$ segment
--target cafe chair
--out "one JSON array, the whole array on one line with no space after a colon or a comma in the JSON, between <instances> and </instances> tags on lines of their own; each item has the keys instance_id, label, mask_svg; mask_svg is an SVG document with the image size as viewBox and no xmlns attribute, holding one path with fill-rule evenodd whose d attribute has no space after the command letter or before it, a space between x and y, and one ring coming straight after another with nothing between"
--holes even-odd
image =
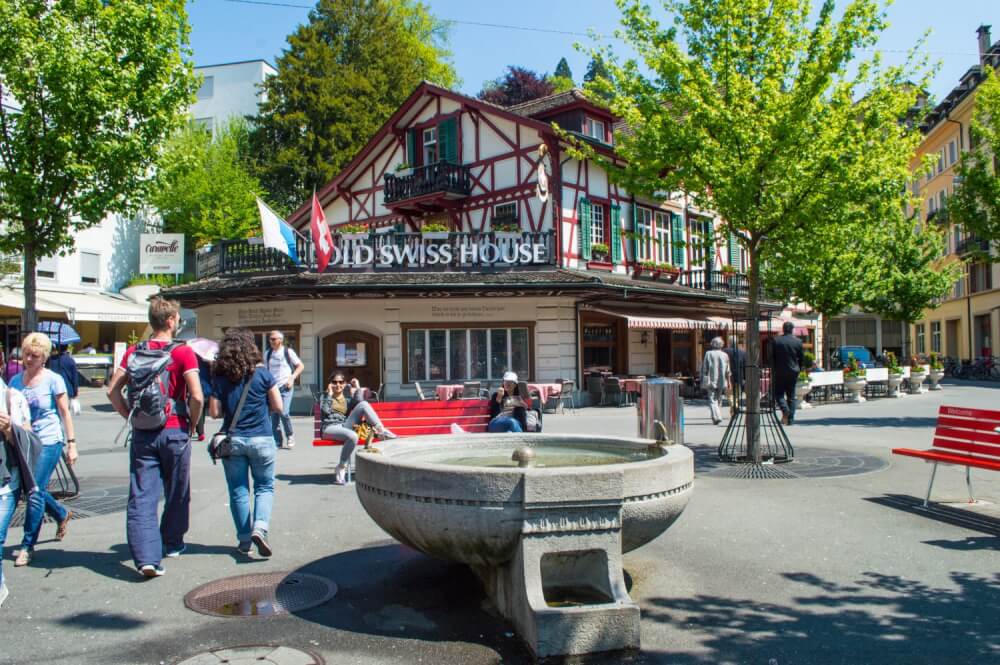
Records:
<instances>
[{"instance_id":1,"label":"cafe chair","mask_svg":"<svg viewBox=\"0 0 1000 665\"><path fill-rule=\"evenodd\" d=\"M573 380L560 380L556 381L561 384L560 392L555 397L554 410L565 412L565 406L568 401L570 405L571 412L575 413L576 410L574 392L575 385Z\"/></svg>"},{"instance_id":2,"label":"cafe chair","mask_svg":"<svg viewBox=\"0 0 1000 665\"><path fill-rule=\"evenodd\" d=\"M383 394L385 383L380 383L377 390L373 391L369 391L369 401L376 402L383 401Z\"/></svg>"},{"instance_id":3,"label":"cafe chair","mask_svg":"<svg viewBox=\"0 0 1000 665\"><path fill-rule=\"evenodd\" d=\"M617 402L616 406L620 407L623 405L625 395L622 389L620 380L616 377L609 377L604 380L603 390L604 394L604 400L603 404L609 404L613 400Z\"/></svg>"},{"instance_id":4,"label":"cafe chair","mask_svg":"<svg viewBox=\"0 0 1000 665\"><path fill-rule=\"evenodd\" d=\"M586 377L586 386L587 392L590 398L590 403L595 406L603 404L604 399L603 384L600 375L591 374Z\"/></svg>"},{"instance_id":5,"label":"cafe chair","mask_svg":"<svg viewBox=\"0 0 1000 665\"><path fill-rule=\"evenodd\" d=\"M420 382L414 382L415 389L417 394L420 401L427 401L436 400L437 398L436 394L428 396L423 391L419 383Z\"/></svg>"},{"instance_id":6,"label":"cafe chair","mask_svg":"<svg viewBox=\"0 0 1000 665\"><path fill-rule=\"evenodd\" d=\"M468 381L463 383L463 386L461 395L461 399L488 399L490 394L482 387L482 383L479 381Z\"/></svg>"}]
</instances>

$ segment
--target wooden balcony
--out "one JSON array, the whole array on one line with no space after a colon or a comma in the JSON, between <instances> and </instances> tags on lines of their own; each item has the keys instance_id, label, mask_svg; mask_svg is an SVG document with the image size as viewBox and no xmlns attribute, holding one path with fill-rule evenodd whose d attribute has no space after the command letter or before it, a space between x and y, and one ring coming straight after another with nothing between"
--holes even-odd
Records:
<instances>
[{"instance_id":1,"label":"wooden balcony","mask_svg":"<svg viewBox=\"0 0 1000 665\"><path fill-rule=\"evenodd\" d=\"M388 174L384 175L384 204L391 209L397 210L409 209L420 213L441 210L447 206L447 201L462 199L472 192L472 181L468 167L443 161L414 168L408 175Z\"/></svg>"}]
</instances>

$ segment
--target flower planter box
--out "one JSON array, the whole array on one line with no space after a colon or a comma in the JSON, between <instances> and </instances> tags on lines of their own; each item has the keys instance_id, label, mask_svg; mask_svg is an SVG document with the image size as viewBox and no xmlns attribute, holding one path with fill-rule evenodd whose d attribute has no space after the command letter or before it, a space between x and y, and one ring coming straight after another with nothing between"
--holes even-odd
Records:
<instances>
[{"instance_id":1,"label":"flower planter box","mask_svg":"<svg viewBox=\"0 0 1000 665\"><path fill-rule=\"evenodd\" d=\"M905 395L899 388L903 379L903 373L889 373L887 382L888 388L888 396L894 398L899 398Z\"/></svg>"},{"instance_id":2,"label":"flower planter box","mask_svg":"<svg viewBox=\"0 0 1000 665\"><path fill-rule=\"evenodd\" d=\"M445 231L436 231L432 232L421 232L422 239L427 240L447 240L449 237L449 232Z\"/></svg>"},{"instance_id":3,"label":"flower planter box","mask_svg":"<svg viewBox=\"0 0 1000 665\"><path fill-rule=\"evenodd\" d=\"M660 279L668 284L672 284L676 282L682 272L678 270L672 270L668 271L660 271Z\"/></svg>"},{"instance_id":4,"label":"flower planter box","mask_svg":"<svg viewBox=\"0 0 1000 665\"><path fill-rule=\"evenodd\" d=\"M939 381L944 377L944 373L943 369L933 369L927 374L930 381L929 391L938 391L943 390L939 384Z\"/></svg>"},{"instance_id":5,"label":"flower planter box","mask_svg":"<svg viewBox=\"0 0 1000 665\"><path fill-rule=\"evenodd\" d=\"M866 401L863 394L867 385L866 379L862 377L845 377L844 381L845 389L849 394L847 401L854 403L858 403Z\"/></svg>"},{"instance_id":6,"label":"flower planter box","mask_svg":"<svg viewBox=\"0 0 1000 665\"><path fill-rule=\"evenodd\" d=\"M339 234L340 238L345 241L350 242L356 242L365 240L368 236L368 234L363 232L351 232L349 233L343 233Z\"/></svg>"},{"instance_id":7,"label":"flower planter box","mask_svg":"<svg viewBox=\"0 0 1000 665\"><path fill-rule=\"evenodd\" d=\"M926 374L922 368L913 368L911 370L908 382L911 395L912 394L919 394L923 392L922 384L926 377Z\"/></svg>"},{"instance_id":8,"label":"flower planter box","mask_svg":"<svg viewBox=\"0 0 1000 665\"><path fill-rule=\"evenodd\" d=\"M810 381L798 381L795 388L796 410L813 408L809 402L805 401L805 397L809 395L812 389L812 385Z\"/></svg>"},{"instance_id":9,"label":"flower planter box","mask_svg":"<svg viewBox=\"0 0 1000 665\"><path fill-rule=\"evenodd\" d=\"M494 236L496 240L508 240L506 241L518 240L522 238L522 233L514 231L495 231Z\"/></svg>"}]
</instances>

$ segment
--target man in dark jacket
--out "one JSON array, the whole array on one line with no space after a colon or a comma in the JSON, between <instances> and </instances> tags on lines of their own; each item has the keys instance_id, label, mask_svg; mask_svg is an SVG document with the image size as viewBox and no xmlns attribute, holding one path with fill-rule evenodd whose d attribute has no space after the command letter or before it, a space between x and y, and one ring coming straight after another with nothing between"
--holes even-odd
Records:
<instances>
[{"instance_id":1,"label":"man in dark jacket","mask_svg":"<svg viewBox=\"0 0 1000 665\"><path fill-rule=\"evenodd\" d=\"M65 345L60 345L57 353L51 355L47 363L47 368L58 374L64 379L67 388L68 398L72 400L78 397L79 389L78 369L75 361Z\"/></svg>"},{"instance_id":2,"label":"man in dark jacket","mask_svg":"<svg viewBox=\"0 0 1000 665\"><path fill-rule=\"evenodd\" d=\"M772 356L773 360L772 379L772 387L777 405L782 412L783 423L787 425L793 424L794 420L795 403L794 394L798 375L804 365L804 355L802 342L793 335L794 323L786 321L783 325L783 334L775 339L772 343Z\"/></svg>"},{"instance_id":3,"label":"man in dark jacket","mask_svg":"<svg viewBox=\"0 0 1000 665\"><path fill-rule=\"evenodd\" d=\"M730 409L732 414L735 414L739 407L741 396L744 391L746 360L746 355L745 351L737 346L734 339L733 343L724 350L729 359L730 377L731 375L730 383L732 390L732 398L730 402Z\"/></svg>"}]
</instances>

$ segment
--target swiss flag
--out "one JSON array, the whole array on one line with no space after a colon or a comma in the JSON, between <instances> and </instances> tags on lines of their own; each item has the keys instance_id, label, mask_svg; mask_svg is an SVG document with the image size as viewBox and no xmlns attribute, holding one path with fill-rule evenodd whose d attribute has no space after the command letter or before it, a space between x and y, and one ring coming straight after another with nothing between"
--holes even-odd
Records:
<instances>
[{"instance_id":1,"label":"swiss flag","mask_svg":"<svg viewBox=\"0 0 1000 665\"><path fill-rule=\"evenodd\" d=\"M323 273L331 258L333 249L333 242L329 227L326 221L325 214L314 191L312 203L311 224L312 239L314 244L318 268L318 272Z\"/></svg>"}]
</instances>

